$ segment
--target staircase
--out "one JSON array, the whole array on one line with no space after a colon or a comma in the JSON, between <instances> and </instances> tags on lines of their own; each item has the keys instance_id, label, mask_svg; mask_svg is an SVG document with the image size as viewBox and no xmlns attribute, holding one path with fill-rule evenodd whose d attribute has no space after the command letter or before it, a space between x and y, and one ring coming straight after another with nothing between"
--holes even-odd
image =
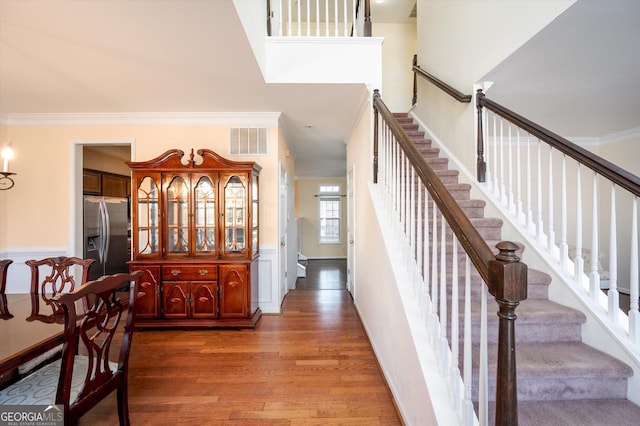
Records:
<instances>
[{"instance_id":1,"label":"staircase","mask_svg":"<svg viewBox=\"0 0 640 426\"><path fill-rule=\"evenodd\" d=\"M582 425L640 425L640 407L627 400L627 379L634 373L630 367L614 358L583 343L581 336L582 324L587 320L582 312L554 303L548 299L548 287L552 278L542 271L528 269L528 298L517 307L516 336L519 413L519 425ZM448 169L448 159L439 157L439 149L431 146L431 142L406 113L393 114L407 134L491 247L501 240L502 220L484 217L484 201L470 199L470 185L458 183L458 171ZM489 350L489 393L491 400L495 399L495 372L498 320L496 315L490 314L488 328ZM474 312L473 342L478 342L480 313ZM472 287L479 297L481 278L476 274L472 279ZM489 405L489 424L493 424L493 405ZM477 401L477 384L473 384L473 399ZM494 311L490 304L489 312ZM475 363L479 357L474 356Z\"/></svg>"}]
</instances>

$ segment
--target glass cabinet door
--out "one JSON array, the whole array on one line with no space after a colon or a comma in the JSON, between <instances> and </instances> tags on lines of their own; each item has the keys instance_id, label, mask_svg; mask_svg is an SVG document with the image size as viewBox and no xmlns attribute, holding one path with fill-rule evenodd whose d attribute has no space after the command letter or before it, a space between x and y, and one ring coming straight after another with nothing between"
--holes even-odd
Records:
<instances>
[{"instance_id":1,"label":"glass cabinet door","mask_svg":"<svg viewBox=\"0 0 640 426\"><path fill-rule=\"evenodd\" d=\"M259 252L259 215L258 176L253 174L252 179L252 207L251 211L252 217L252 254L255 255Z\"/></svg>"},{"instance_id":2,"label":"glass cabinet door","mask_svg":"<svg viewBox=\"0 0 640 426\"><path fill-rule=\"evenodd\" d=\"M171 178L166 191L167 201L166 217L167 223L167 254L189 254L189 187L183 176L178 175Z\"/></svg>"},{"instance_id":3,"label":"glass cabinet door","mask_svg":"<svg viewBox=\"0 0 640 426\"><path fill-rule=\"evenodd\" d=\"M224 234L224 248L226 253L245 253L246 247L245 237L246 221L246 208L247 190L244 182L237 176L231 176L226 182L224 190L224 225L225 229Z\"/></svg>"},{"instance_id":4,"label":"glass cabinet door","mask_svg":"<svg viewBox=\"0 0 640 426\"><path fill-rule=\"evenodd\" d=\"M196 255L201 254L206 254L208 255L215 254L216 250L216 188L214 183L209 176L203 176L198 179L194 189L194 197L195 235L194 250Z\"/></svg>"},{"instance_id":5,"label":"glass cabinet door","mask_svg":"<svg viewBox=\"0 0 640 426\"><path fill-rule=\"evenodd\" d=\"M142 255L151 255L159 253L159 189L154 179L150 176L146 176L141 180L137 190L137 226L136 253Z\"/></svg>"}]
</instances>

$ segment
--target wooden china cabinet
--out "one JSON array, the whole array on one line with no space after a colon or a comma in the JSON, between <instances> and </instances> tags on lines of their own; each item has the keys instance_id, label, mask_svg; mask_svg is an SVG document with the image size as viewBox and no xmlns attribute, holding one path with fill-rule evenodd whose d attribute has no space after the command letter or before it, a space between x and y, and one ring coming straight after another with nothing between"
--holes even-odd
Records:
<instances>
[{"instance_id":1,"label":"wooden china cabinet","mask_svg":"<svg viewBox=\"0 0 640 426\"><path fill-rule=\"evenodd\" d=\"M260 166L253 162L235 162L222 157L210 150L201 149L186 156L182 150L173 149L149 161L127 163L132 171L132 231L133 259L130 263L130 271L145 270L140 283L142 296L138 303L136 327L226 327L253 328L262 314L258 304L258 248L259 244L258 185Z\"/></svg>"}]
</instances>

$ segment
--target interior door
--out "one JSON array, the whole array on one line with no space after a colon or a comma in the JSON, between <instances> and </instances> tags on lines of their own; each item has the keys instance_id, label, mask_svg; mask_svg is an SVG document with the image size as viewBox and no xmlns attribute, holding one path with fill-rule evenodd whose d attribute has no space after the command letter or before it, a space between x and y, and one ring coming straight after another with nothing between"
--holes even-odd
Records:
<instances>
[{"instance_id":1,"label":"interior door","mask_svg":"<svg viewBox=\"0 0 640 426\"><path fill-rule=\"evenodd\" d=\"M355 163L347 175L347 236L348 240L347 255L347 290L351 293L353 298L355 299L355 260L354 262L355 253L355 192L354 194Z\"/></svg>"},{"instance_id":2,"label":"interior door","mask_svg":"<svg viewBox=\"0 0 640 426\"><path fill-rule=\"evenodd\" d=\"M287 247L287 173L281 163L280 165L279 182L279 260L280 264L279 285L279 292L280 300L282 300L288 291L287 279L288 275L287 264L288 266Z\"/></svg>"}]
</instances>

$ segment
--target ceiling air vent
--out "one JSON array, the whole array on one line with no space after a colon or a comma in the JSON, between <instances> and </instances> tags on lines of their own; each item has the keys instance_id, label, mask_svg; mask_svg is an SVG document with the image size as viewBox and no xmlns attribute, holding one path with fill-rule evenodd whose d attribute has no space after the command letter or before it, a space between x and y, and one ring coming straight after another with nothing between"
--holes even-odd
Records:
<instances>
[{"instance_id":1,"label":"ceiling air vent","mask_svg":"<svg viewBox=\"0 0 640 426\"><path fill-rule=\"evenodd\" d=\"M268 128L263 128L249 127L247 128L230 128L230 155L268 155Z\"/></svg>"}]
</instances>

